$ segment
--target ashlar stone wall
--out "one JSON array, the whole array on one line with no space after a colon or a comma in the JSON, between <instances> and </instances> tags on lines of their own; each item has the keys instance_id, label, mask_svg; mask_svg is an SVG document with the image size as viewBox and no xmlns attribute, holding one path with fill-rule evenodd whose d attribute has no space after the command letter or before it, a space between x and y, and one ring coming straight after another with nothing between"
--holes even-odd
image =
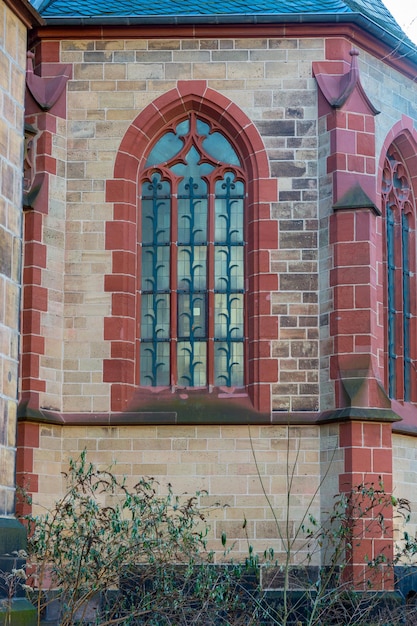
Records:
<instances>
[{"instance_id":1,"label":"ashlar stone wall","mask_svg":"<svg viewBox=\"0 0 417 626\"><path fill-rule=\"evenodd\" d=\"M23 104L24 98L26 59L26 27L13 11L0 0L0 516L12 515L14 511L14 471L15 465L17 388L18 374L19 330L20 278L21 264L21 215L24 114Z\"/></svg>"},{"instance_id":2,"label":"ashlar stone wall","mask_svg":"<svg viewBox=\"0 0 417 626\"><path fill-rule=\"evenodd\" d=\"M408 533L410 537L416 537L417 533L417 496L415 488L415 484L417 472L417 451L415 438L404 435L397 434L393 436L393 478L394 490L393 494L395 498L408 500L410 507L411 513L409 521L397 516L394 520L396 528L396 533L395 537L400 543L404 536L404 530Z\"/></svg>"},{"instance_id":3,"label":"ashlar stone wall","mask_svg":"<svg viewBox=\"0 0 417 626\"><path fill-rule=\"evenodd\" d=\"M255 426L124 426L117 427L81 426L68 427L27 424L21 426L29 455L33 458L33 473L26 475L27 487L33 492L33 512L39 514L52 507L65 491L65 480L62 473L68 470L68 460L78 458L82 450L87 449L87 459L102 469L110 468L118 477L126 476L131 485L141 476L152 476L159 482L160 492L164 494L169 481L175 493L190 497L197 492L208 492L198 497L199 505L214 507L208 516L210 528L209 547L222 554L221 535L226 532L229 547L233 546L232 555L240 558L248 552L247 536L254 549L262 554L266 548L272 547L277 555L284 551L274 517L278 520L281 531L285 537L287 525L292 538L307 510L318 519L320 515L320 475L322 467L331 465L322 490L333 489L332 476L337 477L337 463L332 448L337 441L334 437L334 427L327 427L326 437L321 438L319 427ZM293 548L294 563L301 562L305 559L308 549L301 533ZM320 556L317 552L312 563L320 563ZM244 518L248 524L243 528Z\"/></svg>"}]
</instances>

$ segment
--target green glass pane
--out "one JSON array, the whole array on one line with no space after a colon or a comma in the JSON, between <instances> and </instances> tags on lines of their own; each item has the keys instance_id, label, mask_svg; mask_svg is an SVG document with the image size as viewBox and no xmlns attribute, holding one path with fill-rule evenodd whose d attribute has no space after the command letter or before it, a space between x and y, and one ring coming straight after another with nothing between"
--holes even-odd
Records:
<instances>
[{"instance_id":1,"label":"green glass pane","mask_svg":"<svg viewBox=\"0 0 417 626\"><path fill-rule=\"evenodd\" d=\"M227 139L219 132L215 132L207 136L202 145L205 151L217 161L227 164L240 166L240 160L234 149Z\"/></svg>"},{"instance_id":2,"label":"green glass pane","mask_svg":"<svg viewBox=\"0 0 417 626\"><path fill-rule=\"evenodd\" d=\"M140 347L140 384L144 386L168 386L170 383L169 356L169 342L149 342L143 341Z\"/></svg>"},{"instance_id":3,"label":"green glass pane","mask_svg":"<svg viewBox=\"0 0 417 626\"><path fill-rule=\"evenodd\" d=\"M178 336L181 338L191 338L198 339L205 338L207 334L206 323L206 294L192 293L180 294L178 296Z\"/></svg>"},{"instance_id":4,"label":"green glass pane","mask_svg":"<svg viewBox=\"0 0 417 626\"><path fill-rule=\"evenodd\" d=\"M243 294L215 294L214 329L215 335L215 339L226 339L230 340L243 339L244 329L244 325Z\"/></svg>"},{"instance_id":5,"label":"green glass pane","mask_svg":"<svg viewBox=\"0 0 417 626\"><path fill-rule=\"evenodd\" d=\"M142 291L163 291L169 289L169 285L170 269L169 265L170 259L170 250L169 246L142 246Z\"/></svg>"},{"instance_id":6,"label":"green glass pane","mask_svg":"<svg viewBox=\"0 0 417 626\"><path fill-rule=\"evenodd\" d=\"M224 292L243 291L244 287L244 250L243 246L215 246L215 289Z\"/></svg>"},{"instance_id":7,"label":"green glass pane","mask_svg":"<svg viewBox=\"0 0 417 626\"><path fill-rule=\"evenodd\" d=\"M207 196L207 185L205 181L201 179L198 164L193 164L193 166L185 169L187 174L179 183L178 188L178 194L180 198L205 197Z\"/></svg>"},{"instance_id":8,"label":"green glass pane","mask_svg":"<svg viewBox=\"0 0 417 626\"><path fill-rule=\"evenodd\" d=\"M186 163L179 163L174 165L171 169L177 175L185 179L179 183L178 193L184 195L189 195L189 190L185 188L189 183L190 178L194 178L194 183L198 185L198 189L197 193L207 193L205 183L201 180L201 176L209 174L213 169L212 165L205 163L200 163L200 155L194 146L193 146L186 156Z\"/></svg>"},{"instance_id":9,"label":"green glass pane","mask_svg":"<svg viewBox=\"0 0 417 626\"><path fill-rule=\"evenodd\" d=\"M185 120L181 122L177 125L176 130L177 135L182 136L188 134L190 130L190 124L189 119L185 119Z\"/></svg>"},{"instance_id":10,"label":"green glass pane","mask_svg":"<svg viewBox=\"0 0 417 626\"><path fill-rule=\"evenodd\" d=\"M192 247L178 246L178 290L191 291L204 290L207 286L207 268L206 264L207 250L206 246Z\"/></svg>"},{"instance_id":11,"label":"green glass pane","mask_svg":"<svg viewBox=\"0 0 417 626\"><path fill-rule=\"evenodd\" d=\"M170 335L170 298L168 294L142 294L141 301L141 339L168 339Z\"/></svg>"},{"instance_id":12,"label":"green glass pane","mask_svg":"<svg viewBox=\"0 0 417 626\"><path fill-rule=\"evenodd\" d=\"M231 173L227 173L224 179L216 181L215 189L216 197L226 197L227 194L234 198L243 198L245 193L244 189L244 185L242 181L235 180L235 176ZM228 188L231 190L228 193Z\"/></svg>"},{"instance_id":13,"label":"green glass pane","mask_svg":"<svg viewBox=\"0 0 417 626\"><path fill-rule=\"evenodd\" d=\"M244 239L243 208L243 203L244 199L243 194L244 190L241 182L233 182L230 177L223 181L217 181L216 185L215 216L215 241L221 243L243 243Z\"/></svg>"},{"instance_id":14,"label":"green glass pane","mask_svg":"<svg viewBox=\"0 0 417 626\"><path fill-rule=\"evenodd\" d=\"M165 163L170 160L182 150L183 143L176 134L169 132L159 139L151 151L146 162L146 167Z\"/></svg>"},{"instance_id":15,"label":"green glass pane","mask_svg":"<svg viewBox=\"0 0 417 626\"><path fill-rule=\"evenodd\" d=\"M161 175L157 172L152 175L152 179L144 182L142 186L142 197L147 199L152 198L156 196L163 198L170 198L170 182L161 180Z\"/></svg>"},{"instance_id":16,"label":"green glass pane","mask_svg":"<svg viewBox=\"0 0 417 626\"><path fill-rule=\"evenodd\" d=\"M208 206L206 193L203 197L197 195L197 189L192 189L193 195L186 197L180 197L178 200L178 242L185 244L192 244L196 245L207 242L207 220Z\"/></svg>"},{"instance_id":17,"label":"green glass pane","mask_svg":"<svg viewBox=\"0 0 417 626\"><path fill-rule=\"evenodd\" d=\"M142 229L142 243L168 243L170 240L170 213L171 209L170 190L170 185L166 182L161 182L158 177L154 177L152 183L147 182L142 185L142 204L141 202L142 215L141 223Z\"/></svg>"},{"instance_id":18,"label":"green glass pane","mask_svg":"<svg viewBox=\"0 0 417 626\"><path fill-rule=\"evenodd\" d=\"M206 372L207 352L206 342L185 342L179 341L177 345L177 356L178 384L181 386L192 387L205 386L207 382Z\"/></svg>"},{"instance_id":19,"label":"green glass pane","mask_svg":"<svg viewBox=\"0 0 417 626\"><path fill-rule=\"evenodd\" d=\"M210 127L207 123L202 121L201 119L197 119L197 123L196 125L197 129L197 133L202 136L207 135L208 135L210 131Z\"/></svg>"},{"instance_id":20,"label":"green glass pane","mask_svg":"<svg viewBox=\"0 0 417 626\"><path fill-rule=\"evenodd\" d=\"M215 350L214 357L215 381L215 386L240 387L244 385L244 349L243 342L233 342L229 343L223 342L215 342L214 346Z\"/></svg>"}]
</instances>

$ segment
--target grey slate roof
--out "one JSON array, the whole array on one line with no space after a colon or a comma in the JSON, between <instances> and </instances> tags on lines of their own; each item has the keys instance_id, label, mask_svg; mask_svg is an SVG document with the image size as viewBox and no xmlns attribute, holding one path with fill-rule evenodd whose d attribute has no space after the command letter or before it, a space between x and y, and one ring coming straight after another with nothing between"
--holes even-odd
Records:
<instances>
[{"instance_id":1,"label":"grey slate roof","mask_svg":"<svg viewBox=\"0 0 417 626\"><path fill-rule=\"evenodd\" d=\"M148 0L31 0L33 5L48 24L78 24L82 25L103 24L153 24L204 23L264 23L341 22L355 22L393 47L400 45L402 53L417 59L417 48L406 36L381 0L156 0L152 2Z\"/></svg>"},{"instance_id":2,"label":"grey slate roof","mask_svg":"<svg viewBox=\"0 0 417 626\"><path fill-rule=\"evenodd\" d=\"M222 2L217 0L158 0L151 2L143 0L42 0L38 10L43 16L74 15L121 15L130 16L147 14L162 15L198 15L221 14L267 14L280 13L343 12L348 10L345 3L341 0L322 0L321 2L312 0L278 0L274 2L266 0L229 0Z\"/></svg>"},{"instance_id":3,"label":"grey slate roof","mask_svg":"<svg viewBox=\"0 0 417 626\"><path fill-rule=\"evenodd\" d=\"M229 0L156 0L152 3L148 0L32 0L32 3L42 16L46 18L51 17L77 16L82 17L103 16L120 16L169 15L173 16L184 15L190 16L203 15L255 15L304 14L335 14L359 12L379 20L394 20L380 0Z\"/></svg>"}]
</instances>

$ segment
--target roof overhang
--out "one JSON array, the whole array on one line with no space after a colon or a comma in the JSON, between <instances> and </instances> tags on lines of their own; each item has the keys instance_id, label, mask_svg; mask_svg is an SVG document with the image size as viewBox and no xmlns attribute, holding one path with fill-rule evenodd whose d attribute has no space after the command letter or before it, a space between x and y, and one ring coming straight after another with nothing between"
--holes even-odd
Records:
<instances>
[{"instance_id":1,"label":"roof overhang","mask_svg":"<svg viewBox=\"0 0 417 626\"><path fill-rule=\"evenodd\" d=\"M241 26L268 25L273 26L321 24L336 25L336 24L355 25L377 38L379 42L389 47L397 56L417 64L417 47L405 36L401 39L379 24L358 12L356 13L310 13L292 14L288 13L276 14L233 14L197 15L166 15L120 16L97 16L88 17L68 16L56 18L46 18L46 25L50 27L80 27L84 28L93 27L113 27L204 26ZM18 0L23 3L27 0Z\"/></svg>"}]
</instances>

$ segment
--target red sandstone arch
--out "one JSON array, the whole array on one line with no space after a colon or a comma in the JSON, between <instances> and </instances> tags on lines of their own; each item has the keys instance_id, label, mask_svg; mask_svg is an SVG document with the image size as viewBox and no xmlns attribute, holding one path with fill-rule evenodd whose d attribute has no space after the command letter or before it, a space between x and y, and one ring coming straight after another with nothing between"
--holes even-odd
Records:
<instances>
[{"instance_id":1,"label":"red sandstone arch","mask_svg":"<svg viewBox=\"0 0 417 626\"><path fill-rule=\"evenodd\" d=\"M389 131L385 139L379 156L378 173L378 179L379 183L378 190L380 196L382 176L385 158L391 144L395 144L400 153L408 169L413 187L414 196L417 197L417 132L414 126L413 120L407 116L403 115L401 119Z\"/></svg>"},{"instance_id":2,"label":"red sandstone arch","mask_svg":"<svg viewBox=\"0 0 417 626\"><path fill-rule=\"evenodd\" d=\"M271 340L277 337L277 318L271 315L271 292L278 288L276 276L270 273L270 250L278 246L277 223L271 219L270 203L277 200L277 180L270 178L268 158L261 138L254 124L237 105L223 95L207 86L206 81L180 81L176 88L159 97L141 112L126 131L116 157L113 180L107 181L106 200L114 204L113 220L106 223L106 249L112 250L112 273L105 276L105 290L112 293L112 315L105 319L104 338L111 342L111 358L104 361L103 380L111 384L111 411L123 411L129 409L129 403L138 385L136 364L138 348L137 325L137 264L138 258L137 221L138 175L145 162L150 145L165 128L189 111L194 110L223 129L239 153L247 176L248 201L247 208L248 255L247 260L249 336L248 340L247 387L255 411L269 414L271 406L271 384L277 380L277 365L271 354Z\"/></svg>"}]
</instances>

